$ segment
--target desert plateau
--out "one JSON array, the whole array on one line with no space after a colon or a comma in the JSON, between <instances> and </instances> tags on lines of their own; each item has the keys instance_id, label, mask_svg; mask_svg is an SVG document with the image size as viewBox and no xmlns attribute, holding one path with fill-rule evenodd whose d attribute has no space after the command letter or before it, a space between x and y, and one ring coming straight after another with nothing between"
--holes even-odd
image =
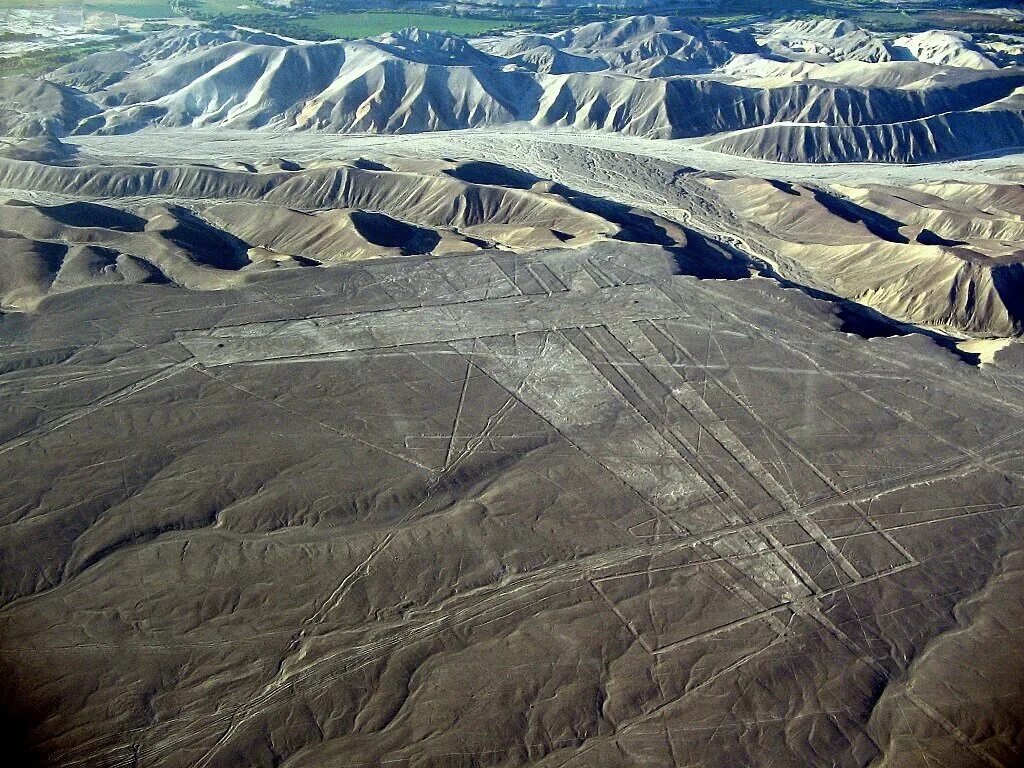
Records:
<instances>
[{"instance_id":1,"label":"desert plateau","mask_svg":"<svg viewBox=\"0 0 1024 768\"><path fill-rule=\"evenodd\" d=\"M1024 8L1019 2L668 0L609 1L420 0L0 0L0 717L10 766L42 768L1012 768L1024 763Z\"/></svg>"}]
</instances>

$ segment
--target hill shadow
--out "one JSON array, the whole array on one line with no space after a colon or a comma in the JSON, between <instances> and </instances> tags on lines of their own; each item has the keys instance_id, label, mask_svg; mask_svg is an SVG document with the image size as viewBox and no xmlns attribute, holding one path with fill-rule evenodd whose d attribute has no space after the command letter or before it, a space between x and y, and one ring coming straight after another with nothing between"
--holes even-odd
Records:
<instances>
[{"instance_id":1,"label":"hill shadow","mask_svg":"<svg viewBox=\"0 0 1024 768\"><path fill-rule=\"evenodd\" d=\"M499 164L483 161L470 161L461 164L451 169L446 169L443 173L466 183L485 185L494 185L523 190L528 190L543 179L535 175Z\"/></svg>"},{"instance_id":2,"label":"hill shadow","mask_svg":"<svg viewBox=\"0 0 1024 768\"><path fill-rule=\"evenodd\" d=\"M831 213L848 222L862 225L874 236L888 242L900 244L910 244L910 239L900 232L900 228L904 226L902 222L844 199L829 194L820 190L811 190L813 199Z\"/></svg>"},{"instance_id":3,"label":"hill shadow","mask_svg":"<svg viewBox=\"0 0 1024 768\"><path fill-rule=\"evenodd\" d=\"M898 321L883 314L872 308L823 290L804 285L784 278L767 264L758 263L763 275L770 278L783 287L795 289L812 298L829 303L834 307L834 314L840 322L836 330L866 339L888 338L913 334L923 336L968 364L975 366L980 365L980 357L977 353L966 352L957 347L957 340L936 331L911 324Z\"/></svg>"},{"instance_id":4,"label":"hill shadow","mask_svg":"<svg viewBox=\"0 0 1024 768\"><path fill-rule=\"evenodd\" d=\"M174 226L162 231L164 237L190 254L200 263L220 269L237 270L250 263L248 256L249 245L240 239L229 233L214 227L187 209L175 206L170 212L175 222Z\"/></svg>"},{"instance_id":5,"label":"hill shadow","mask_svg":"<svg viewBox=\"0 0 1024 768\"><path fill-rule=\"evenodd\" d=\"M383 247L400 249L404 255L421 255L431 253L441 241L440 235L435 231L406 223L381 213L361 211L354 211L351 215L352 223L361 236L371 244Z\"/></svg>"},{"instance_id":6,"label":"hill shadow","mask_svg":"<svg viewBox=\"0 0 1024 768\"><path fill-rule=\"evenodd\" d=\"M123 232L138 233L144 230L146 222L142 217L116 208L88 202L73 202L40 208L47 216L64 225L82 228L91 228L96 227Z\"/></svg>"}]
</instances>

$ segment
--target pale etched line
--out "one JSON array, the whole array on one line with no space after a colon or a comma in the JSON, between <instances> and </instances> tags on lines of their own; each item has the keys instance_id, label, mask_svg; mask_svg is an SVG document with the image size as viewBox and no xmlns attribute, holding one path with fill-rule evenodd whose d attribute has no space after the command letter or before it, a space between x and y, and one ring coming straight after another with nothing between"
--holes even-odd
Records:
<instances>
[{"instance_id":1,"label":"pale etched line","mask_svg":"<svg viewBox=\"0 0 1024 768\"><path fill-rule=\"evenodd\" d=\"M467 361L466 371L455 415L451 432L451 437L443 466L445 470L450 466L457 436L459 425L473 368L472 362Z\"/></svg>"},{"instance_id":2,"label":"pale etched line","mask_svg":"<svg viewBox=\"0 0 1024 768\"><path fill-rule=\"evenodd\" d=\"M774 499L785 509L795 515L799 509L799 505L747 447L740 438L720 420L706 402L708 377L705 370L703 385L704 393L698 396L692 384L681 376L675 368L670 369L677 386L673 387L658 379L670 397L674 400L700 424L705 425L708 433L738 465L769 497ZM637 332L635 326L617 328L619 335L613 334L626 352L632 355L637 362L643 364L630 347L646 343L649 352L667 359L642 331ZM857 578L859 574L830 540L812 524L809 529L812 536L833 560L837 561L850 578ZM811 592L818 590L815 583L788 551L782 548L778 554L788 567ZM778 544L773 535L765 528L760 532L773 546ZM691 355L678 344L672 344L691 359ZM691 393L684 399L683 393ZM648 369L653 376L654 370Z\"/></svg>"},{"instance_id":3,"label":"pale etched line","mask_svg":"<svg viewBox=\"0 0 1024 768\"><path fill-rule=\"evenodd\" d=\"M766 493L796 518L805 519L805 527L812 538L825 552L835 567L836 562L851 580L857 579L860 575L839 549L815 523L800 513L800 505L772 475L734 432L718 419L706 401L709 376L705 367L703 385L704 393L698 397L692 384L683 378L674 367L669 370L677 386L667 388L673 398L690 411L706 412L702 421L708 423L708 432ZM766 526L762 525L758 531L769 543L772 549L803 587L813 593L821 591L812 577ZM667 360L656 344L641 330L638 334L632 326L620 331L633 344L648 343L650 354L658 354ZM649 323L662 338L698 365L697 360L685 349L654 324ZM691 392L684 402L680 396L685 392ZM753 412L745 403L739 402L749 412ZM709 325L709 349L711 340ZM627 342L619 340L625 347Z\"/></svg>"},{"instance_id":4,"label":"pale etched line","mask_svg":"<svg viewBox=\"0 0 1024 768\"><path fill-rule=\"evenodd\" d=\"M707 330L707 344L704 364L702 368L702 389L700 398L703 403L707 404L707 389L709 373L708 369L710 364L711 350L711 343L713 328L713 319L709 318ZM701 448L701 440L704 430L703 423L701 423L701 428L698 434L697 448L698 456Z\"/></svg>"},{"instance_id":5,"label":"pale etched line","mask_svg":"<svg viewBox=\"0 0 1024 768\"><path fill-rule=\"evenodd\" d=\"M232 717L232 723L218 741L218 745L216 745L208 751L198 765L204 765L215 753L219 745L225 743L226 739L230 738L231 733L235 732L237 728L237 722L235 722L235 714ZM309 677L313 672L312 666L304 672L297 673L288 679L289 685L293 686ZM246 720L258 711L258 706L263 705L250 700L249 704L246 708L250 714L245 717ZM549 341L550 332L544 338L545 349ZM484 370L485 375L490 375ZM524 401L524 406L529 407ZM521 386L525 386L525 379L524 382ZM547 419L543 419L547 422L550 423ZM500 382L495 382L500 386ZM543 417L538 412L538 416ZM281 690L281 687L275 690ZM514 395L517 393L511 393ZM529 410L535 410L531 408Z\"/></svg>"},{"instance_id":6,"label":"pale etched line","mask_svg":"<svg viewBox=\"0 0 1024 768\"><path fill-rule=\"evenodd\" d=\"M118 378L127 373L138 373L162 370L167 367L167 362L142 365L108 366L86 366L66 361L52 365L73 368L72 370L65 370L48 373L39 373L40 368L13 371L0 377L0 393L7 394L9 389L11 396L33 393L51 392L54 387L59 388L73 385ZM36 385L39 389L27 389L27 385Z\"/></svg>"},{"instance_id":7,"label":"pale etched line","mask_svg":"<svg viewBox=\"0 0 1024 768\"><path fill-rule=\"evenodd\" d=\"M610 287L618 284L618 282L611 279L609 275L599 266L595 263L593 259L587 259L584 265L584 269L589 272L596 283L602 288Z\"/></svg>"},{"instance_id":8,"label":"pale etched line","mask_svg":"<svg viewBox=\"0 0 1024 768\"><path fill-rule=\"evenodd\" d=\"M308 680L327 661L351 659L353 664L345 668L344 673L352 673L367 666L384 653L407 641L433 636L446 627L481 618L488 611L505 609L510 598L521 595L530 595L549 586L555 576L549 572L546 578L537 578L540 574L532 574L525 584L503 591L497 590L464 609L441 614L419 626L407 630L397 636L383 639L354 649L348 653L342 652L316 659L307 667L280 681L267 685L261 693L238 708L230 716L230 724L218 740L196 763L196 768L201 768L211 760L220 746L226 743L239 727L260 713L264 707L276 702L289 691ZM320 681L303 686L307 692L318 689L332 680L335 675L329 675ZM560 572L571 573L575 568L575 563L563 563L551 569L556 574ZM163 754L169 747L151 749L150 753ZM171 746L186 739L186 735L171 740ZM581 586L577 585L559 594L566 594ZM489 601L497 601L496 605L480 607ZM220 716L216 721L223 722L228 716Z\"/></svg>"},{"instance_id":9,"label":"pale etched line","mask_svg":"<svg viewBox=\"0 0 1024 768\"><path fill-rule=\"evenodd\" d=\"M554 291L540 276L534 268L534 265L528 263L526 266L526 270L534 279L547 295L549 297L553 296Z\"/></svg>"},{"instance_id":10,"label":"pale etched line","mask_svg":"<svg viewBox=\"0 0 1024 768\"><path fill-rule=\"evenodd\" d=\"M195 361L186 361L162 368L155 373L57 418L46 422L0 445L0 454L9 452L42 438L110 405L119 402L166 380L186 370L197 370Z\"/></svg>"},{"instance_id":11,"label":"pale etched line","mask_svg":"<svg viewBox=\"0 0 1024 768\"><path fill-rule=\"evenodd\" d=\"M703 471L711 480L708 484L724 499L730 499L740 519L746 519L747 506L730 485L716 472L708 461L700 456L699 441L704 428L702 421L685 405L678 403L684 412L698 427L698 446L693 446L678 429L669 423L667 412L661 420L665 429L671 432L685 449L694 456ZM656 415L659 410L655 395L643 392L638 380L629 374L626 366L620 361L613 361L607 350L600 345L593 336L584 330L586 336L604 356L608 363L638 395ZM662 395L676 400L665 386L644 363L638 359L619 336L624 335L622 328L617 334L607 326L602 327L620 348L634 361L632 365L646 371L658 385L662 387ZM731 456L729 450L723 444L722 448Z\"/></svg>"},{"instance_id":12,"label":"pale etched line","mask_svg":"<svg viewBox=\"0 0 1024 768\"><path fill-rule=\"evenodd\" d=\"M801 507L763 465L722 422L714 422L719 425L723 433L732 436L742 452L742 460L736 456L743 466L756 468L750 473L764 489L787 509L795 513L801 511ZM850 578L857 579L860 575L845 556L806 511L801 519L812 538L819 544ZM770 429L746 402L716 376L714 384L744 410L759 427L766 431ZM804 463L829 487L838 493L838 488L789 441L771 430L781 443ZM700 365L684 346L677 342L668 331L652 320L645 323L668 344L679 351L695 364ZM670 373L679 380L681 387L692 389L691 385L674 369L670 369ZM705 371L704 387L708 385L709 374ZM656 350L658 345L648 338ZM673 387L673 393L677 394L679 389ZM700 398L706 407L706 398Z\"/></svg>"},{"instance_id":13,"label":"pale etched line","mask_svg":"<svg viewBox=\"0 0 1024 768\"><path fill-rule=\"evenodd\" d=\"M607 606L634 638L644 651L650 655L653 655L655 651L642 637L640 633L635 629L627 618L621 611L597 586L592 580L587 579L587 582L599 596L603 603Z\"/></svg>"},{"instance_id":14,"label":"pale etched line","mask_svg":"<svg viewBox=\"0 0 1024 768\"><path fill-rule=\"evenodd\" d=\"M965 455L961 457L954 456L942 462L934 462L918 469L880 480L879 483L896 480L926 471L941 464L949 464L953 466L964 466L972 464L988 464L981 453L1023 433L1024 429L1019 429L994 439L988 443L973 449L956 446L957 451ZM773 432L780 441L839 496L845 495L833 481L826 475L784 436ZM873 528L910 562L917 562L910 552L866 515L863 509L855 501L850 503L867 524ZM773 339L790 351L808 361L812 366L841 383L840 377L833 372L822 369L812 357L805 352L794 347L782 338ZM744 403L718 378L718 386L739 404L746 407ZM674 343L673 339L653 320L649 323ZM910 367L900 361L892 360L893 364L906 369ZM763 424L760 419L751 409L747 408L752 418ZM875 401L880 408L887 409L886 404ZM753 329L764 338L770 337ZM728 313L739 322L741 321L734 314ZM916 426L911 418L907 423ZM678 348L682 349L681 345L675 344ZM858 488L867 487L868 483Z\"/></svg>"},{"instance_id":15,"label":"pale etched line","mask_svg":"<svg viewBox=\"0 0 1024 768\"><path fill-rule=\"evenodd\" d=\"M513 290L516 295L522 296L527 294L519 284L518 280L519 266L519 254L514 254L511 260L511 264L505 263L507 260L501 257L492 256L491 260ZM509 272L509 267L511 270L511 275Z\"/></svg>"},{"instance_id":16,"label":"pale etched line","mask_svg":"<svg viewBox=\"0 0 1024 768\"><path fill-rule=\"evenodd\" d=\"M676 435L667 430L658 429L631 398L628 393L611 381L596 362L590 358L580 346L578 341L574 341L569 335L563 334L567 342L587 363L593 372L620 398L622 403L631 409L650 430L652 434L661 439L677 456L680 460L693 474L700 484L700 490L706 500L717 507L722 497L687 459L680 447L681 436ZM671 515L669 510L663 509L661 504L648 499L649 503L658 509L665 522L678 534L685 534L689 531ZM596 351L601 351L582 327L575 329L594 345ZM632 389L635 396L643 402L643 398L641 394ZM624 380L627 386L631 386L629 382ZM682 444L685 448L685 439Z\"/></svg>"},{"instance_id":17,"label":"pale etched line","mask_svg":"<svg viewBox=\"0 0 1024 768\"><path fill-rule=\"evenodd\" d=\"M910 702L971 753L993 768L1009 768L1009 766L997 759L967 736L964 731L933 707L914 693L909 685L904 688L903 693Z\"/></svg>"},{"instance_id":18,"label":"pale etched line","mask_svg":"<svg viewBox=\"0 0 1024 768\"><path fill-rule=\"evenodd\" d=\"M551 290L552 293L559 293L566 292L570 290L561 279L550 267L544 260L530 261L534 274L538 274L541 270L551 279L546 285L554 286Z\"/></svg>"},{"instance_id":19,"label":"pale etched line","mask_svg":"<svg viewBox=\"0 0 1024 768\"><path fill-rule=\"evenodd\" d=\"M430 473L431 468L409 457L404 456L388 449L383 446L350 433L345 432L313 417L291 409L278 402L264 398L244 387L219 376L204 367L195 367L197 372L213 380L247 395L260 402L278 409L290 415L303 419L339 436L350 439L367 447L385 454L405 463L415 466Z\"/></svg>"},{"instance_id":20,"label":"pale etched line","mask_svg":"<svg viewBox=\"0 0 1024 768\"><path fill-rule=\"evenodd\" d=\"M476 451L479 451L485 440L489 441L493 452L499 450L492 436L493 431L502 421L518 401L516 398L510 396L496 411L489 416L482 429L472 437L467 439L465 448L451 463L448 468L457 467L465 459ZM513 437L522 437L522 435L513 435ZM546 438L548 435L543 433Z\"/></svg>"},{"instance_id":21,"label":"pale etched line","mask_svg":"<svg viewBox=\"0 0 1024 768\"><path fill-rule=\"evenodd\" d=\"M654 656L672 652L680 648L722 635L749 624L765 620L777 613L789 609L788 603L784 603L775 607L769 608L751 615L728 623L716 628L705 631L684 639L667 644L658 648L653 651Z\"/></svg>"},{"instance_id":22,"label":"pale etched line","mask_svg":"<svg viewBox=\"0 0 1024 768\"><path fill-rule=\"evenodd\" d=\"M796 505L783 487L777 483L771 475L737 435L724 423L707 403L707 374L704 378L702 394L698 394L692 383L682 377L675 368L671 368L672 380L678 385L674 387L657 375L654 369L645 367L664 389L665 393L696 421L710 437L714 439L731 458L765 493L785 507ZM637 332L634 325L624 326L615 326L612 335L624 350L640 363L632 347L647 346L648 352L665 357L642 332Z\"/></svg>"},{"instance_id":23,"label":"pale etched line","mask_svg":"<svg viewBox=\"0 0 1024 768\"><path fill-rule=\"evenodd\" d=\"M659 434L672 448L682 462L692 470L706 487L702 489L708 501L715 504L728 498L732 499L739 515L740 521L744 519L742 513L744 508L741 501L733 495L728 487L711 472L711 483L687 457L685 451L693 451L685 437L664 419L658 419L657 407L637 383L616 365L594 335L588 332L589 328L583 327L576 329L604 359L606 364L618 374L629 390L625 391L610 380L597 363L593 360L566 334L567 341L589 362L593 369L637 414L651 430ZM630 395L630 393L645 406L650 415L645 414L643 409ZM651 417L661 423L656 426Z\"/></svg>"},{"instance_id":24,"label":"pale etched line","mask_svg":"<svg viewBox=\"0 0 1024 768\"><path fill-rule=\"evenodd\" d=\"M677 535L686 535L682 528L676 523L656 504L651 501L625 478L611 469L596 456L570 437L562 430L548 417L532 406L519 396L519 391L513 392L506 387L492 374L483 367L478 366L479 370L498 386L507 391L513 396L525 407L545 423L568 444L592 461L595 465L599 466L625 488L637 497L653 514L653 519L660 519L667 524ZM486 358L486 354L480 352L477 348L481 346L486 349L485 339L478 338L473 341L474 348L472 352L473 358L478 361ZM520 385L520 391L526 383L525 378Z\"/></svg>"},{"instance_id":25,"label":"pale etched line","mask_svg":"<svg viewBox=\"0 0 1024 768\"><path fill-rule=\"evenodd\" d=\"M746 584L753 584L770 601L775 604L768 606L773 607L779 603L779 596L775 594L771 584L762 583L754 569L749 572L741 568L730 558L723 558L711 567L720 569L727 580L731 577L731 582L723 583L714 577L714 571L712 570L711 578L728 592L736 595L755 613L762 612L765 608L765 600L759 599ZM781 631L781 624L775 616L769 615L766 620L770 627L777 631ZM777 557L778 553L767 551L759 551L757 559L762 563L773 555ZM761 526L755 525L750 528L750 533L763 534ZM710 551L716 551L709 546Z\"/></svg>"},{"instance_id":26,"label":"pale etched line","mask_svg":"<svg viewBox=\"0 0 1024 768\"><path fill-rule=\"evenodd\" d=\"M525 584L511 583L482 587L472 593L456 596L455 601L471 599L481 593L487 593L481 602L493 602L492 608L479 608L479 603L463 609L456 608L441 614L446 607L442 605L430 611L430 615L438 617L417 626L401 630L399 634L365 645L343 650L314 660L309 667L296 673L289 681L289 685L275 690L269 697L257 696L241 706L248 711L247 718L258 715L260 708L280 699L285 690L304 683L326 662L351 660L351 664L341 671L342 675L355 672L371 663L382 653L402 643L429 636L443 629L448 621L467 622L484 612L507 605L508 601L518 595L526 595L543 588L556 578L571 578L576 573L602 567L614 567L615 563L626 563L652 551L652 547L636 546L614 553L597 555L565 563L524 575ZM141 757L156 759L194 736L197 723L194 718L164 722L165 726L188 722L193 728L140 751ZM131 749L126 746L89 753L83 757L72 759L69 754L61 765L97 765L99 757ZM710 541L733 530L724 529L690 541L673 541L653 549L669 552L693 546L694 542ZM303 687L309 692L329 683L339 675L335 673ZM210 721L204 728L216 727L230 717L226 713L207 716ZM111 764L112 768L138 764L128 759ZM138 729L130 733L145 734L145 729ZM736 665L721 672L726 675ZM80 746L74 752L83 751Z\"/></svg>"},{"instance_id":27,"label":"pale etched line","mask_svg":"<svg viewBox=\"0 0 1024 768\"><path fill-rule=\"evenodd\" d=\"M884 527L887 532L943 523L958 519L1004 513L1017 512L1024 510L1024 505L1014 505L1010 506L1000 506L995 509L968 512L917 522ZM873 535L869 532L840 536L833 536L834 539L839 540L868 535Z\"/></svg>"},{"instance_id":28,"label":"pale etched line","mask_svg":"<svg viewBox=\"0 0 1024 768\"><path fill-rule=\"evenodd\" d=\"M629 731L660 716L667 708L679 702L686 696L708 687L746 665L764 653L783 643L788 635L788 631L780 633L770 642L760 649L745 655L718 671L702 682L686 689L680 696L668 700L636 718L623 724L612 734L606 737L593 738L586 742L577 752L558 764L555 768L565 768L601 745L614 743Z\"/></svg>"}]
</instances>

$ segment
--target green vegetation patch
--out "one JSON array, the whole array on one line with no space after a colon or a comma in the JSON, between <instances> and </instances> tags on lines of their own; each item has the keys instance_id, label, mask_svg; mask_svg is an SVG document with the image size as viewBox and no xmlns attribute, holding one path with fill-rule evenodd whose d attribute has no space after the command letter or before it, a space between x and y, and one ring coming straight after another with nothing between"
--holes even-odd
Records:
<instances>
[{"instance_id":1,"label":"green vegetation patch","mask_svg":"<svg viewBox=\"0 0 1024 768\"><path fill-rule=\"evenodd\" d=\"M479 17L465 17L424 12L420 13L380 11L343 12L274 8L262 5L256 0L0 0L0 11L18 8L40 10L60 7L118 14L142 20L186 16L221 26L233 25L256 28L290 36L314 39L355 38L375 36L413 26L428 30L446 30L458 35L478 35L489 31L527 25L506 19Z\"/></svg>"},{"instance_id":2,"label":"green vegetation patch","mask_svg":"<svg viewBox=\"0 0 1024 768\"><path fill-rule=\"evenodd\" d=\"M0 57L0 77L19 75L38 75L79 60L90 54L117 48L138 40L140 36L126 35L121 38L24 53L19 55Z\"/></svg>"},{"instance_id":3,"label":"green vegetation patch","mask_svg":"<svg viewBox=\"0 0 1024 768\"><path fill-rule=\"evenodd\" d=\"M178 16L169 0L103 0L99 2L85 2L84 6L90 10L121 14L141 19L169 18Z\"/></svg>"},{"instance_id":4,"label":"green vegetation patch","mask_svg":"<svg viewBox=\"0 0 1024 768\"><path fill-rule=\"evenodd\" d=\"M411 27L434 31L445 30L460 36L475 35L512 26L508 21L480 18L465 18L426 14L366 12L364 13L324 13L302 22L319 32L341 38L356 38L377 36L389 32Z\"/></svg>"},{"instance_id":5,"label":"green vegetation patch","mask_svg":"<svg viewBox=\"0 0 1024 768\"><path fill-rule=\"evenodd\" d=\"M340 38L349 39L375 36L410 27L418 27L425 30L446 30L454 34L466 36L517 26L514 22L503 19L452 16L439 14L375 11L348 12L294 11L271 8L243 0L179 0L179 8L193 18L217 25L232 25L255 28L292 37L323 40Z\"/></svg>"}]
</instances>

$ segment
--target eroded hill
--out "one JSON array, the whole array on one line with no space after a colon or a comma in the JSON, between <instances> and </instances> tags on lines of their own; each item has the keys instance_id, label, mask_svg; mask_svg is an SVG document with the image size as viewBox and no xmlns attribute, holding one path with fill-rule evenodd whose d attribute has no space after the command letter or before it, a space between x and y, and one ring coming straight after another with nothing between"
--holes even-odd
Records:
<instances>
[{"instance_id":1,"label":"eroded hill","mask_svg":"<svg viewBox=\"0 0 1024 768\"><path fill-rule=\"evenodd\" d=\"M682 17L639 16L617 21L595 23L549 35L521 33L469 41L443 33L410 30L352 42L302 43L251 33L173 32L119 51L97 54L48 75L51 84L21 83L18 89L49 89L42 112L9 119L15 132L120 133L153 125L404 133L524 124L608 131L654 138L711 138L709 149L789 162L920 162L1002 150L1024 145L1024 112L1017 91L1024 86L1024 72L1013 65L1012 44L939 31L901 37L877 35L848 22L805 21L750 32L703 28Z\"/></svg>"}]
</instances>

